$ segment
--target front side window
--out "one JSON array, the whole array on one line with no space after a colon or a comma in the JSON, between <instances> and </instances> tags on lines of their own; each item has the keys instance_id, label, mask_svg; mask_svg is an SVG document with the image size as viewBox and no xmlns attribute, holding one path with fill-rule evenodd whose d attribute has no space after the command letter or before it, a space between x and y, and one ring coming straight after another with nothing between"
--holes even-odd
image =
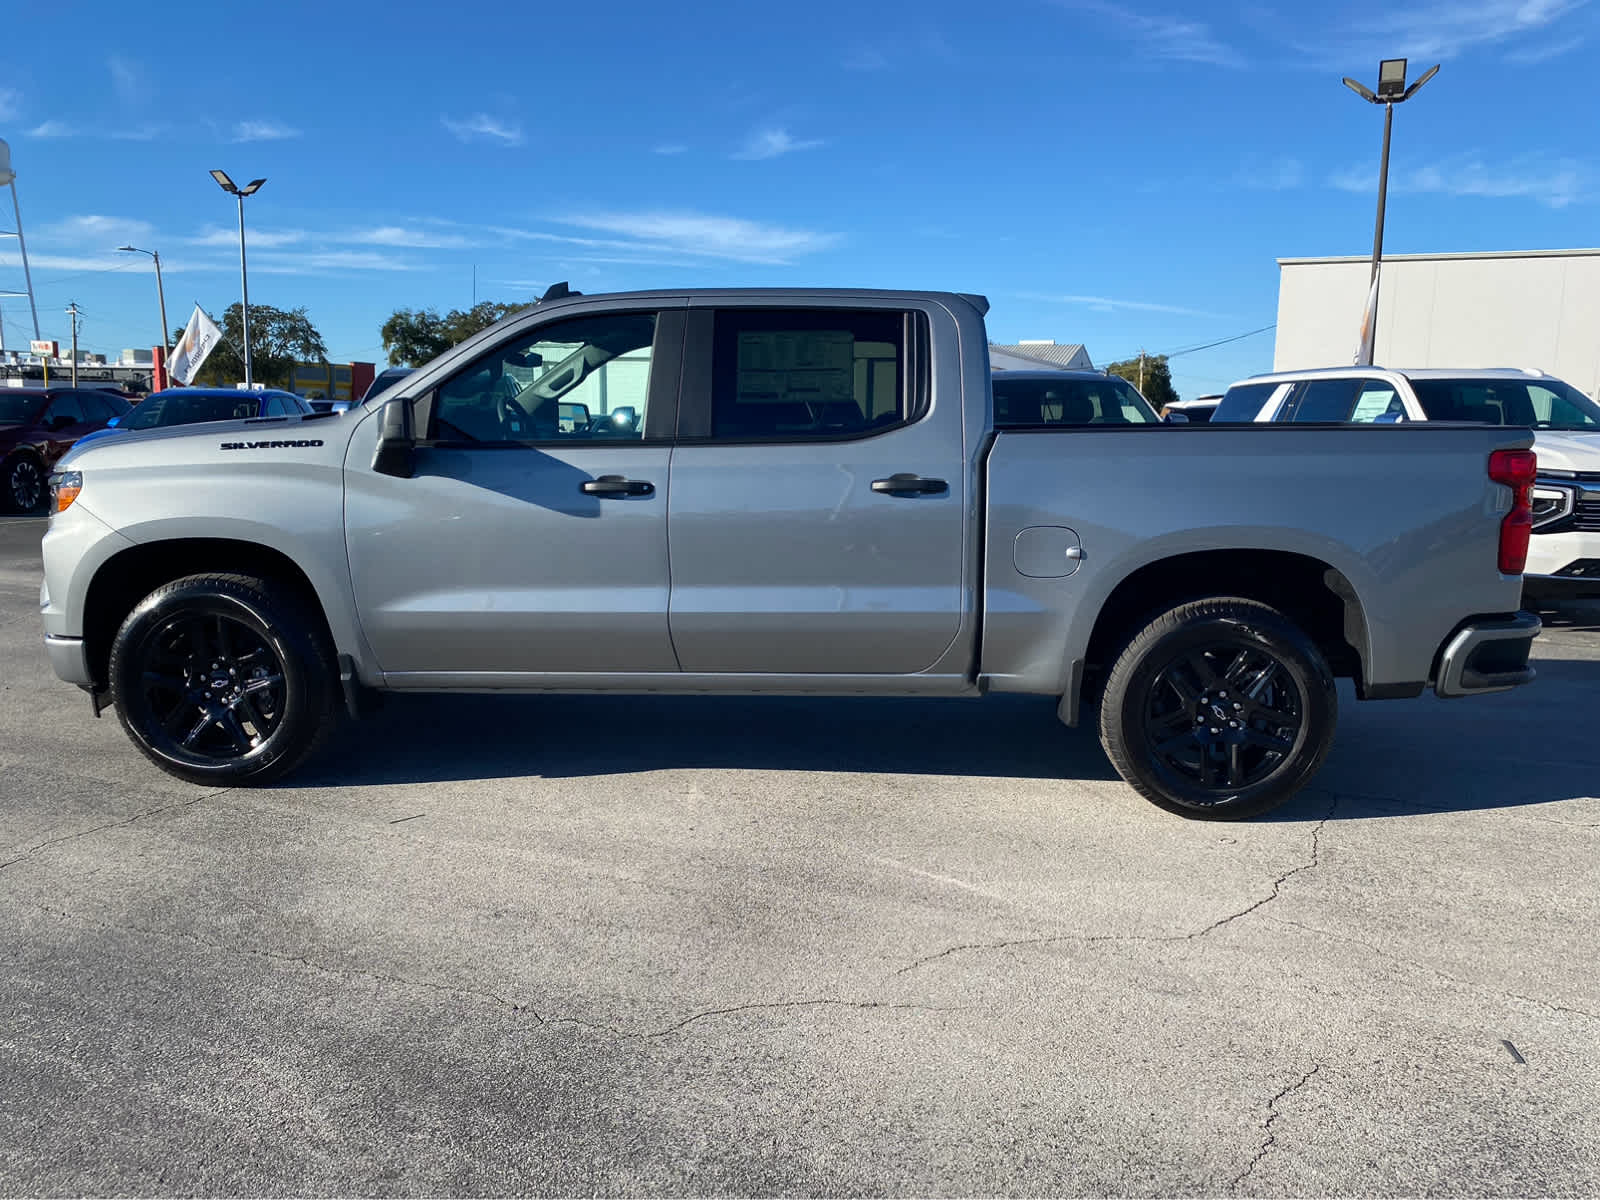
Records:
<instances>
[{"instance_id":1,"label":"front side window","mask_svg":"<svg viewBox=\"0 0 1600 1200\"><path fill-rule=\"evenodd\" d=\"M1412 385L1429 420L1520 426L1566 431L1600 431L1600 407L1574 388L1556 379L1537 383L1483 378L1442 379L1413 379Z\"/></svg>"},{"instance_id":2,"label":"front side window","mask_svg":"<svg viewBox=\"0 0 1600 1200\"><path fill-rule=\"evenodd\" d=\"M57 395L52 399L45 415L45 424L49 426L65 428L70 425L84 423L86 419L81 400L73 392L64 392Z\"/></svg>"},{"instance_id":3,"label":"front side window","mask_svg":"<svg viewBox=\"0 0 1600 1200\"><path fill-rule=\"evenodd\" d=\"M79 398L86 420L92 423L102 423L109 420L112 416L117 415L109 405L96 392L81 392Z\"/></svg>"},{"instance_id":4,"label":"front side window","mask_svg":"<svg viewBox=\"0 0 1600 1200\"><path fill-rule=\"evenodd\" d=\"M1404 404L1393 385L1377 380L1370 380L1365 382L1358 396L1349 420L1358 423L1376 423L1380 418L1393 419L1397 417L1403 419L1405 413Z\"/></svg>"},{"instance_id":5,"label":"front side window","mask_svg":"<svg viewBox=\"0 0 1600 1200\"><path fill-rule=\"evenodd\" d=\"M434 409L432 437L442 441L490 442L636 440L644 437L656 319L655 313L616 314L577 318L545 324L501 346L440 385Z\"/></svg>"},{"instance_id":6,"label":"front side window","mask_svg":"<svg viewBox=\"0 0 1600 1200\"><path fill-rule=\"evenodd\" d=\"M713 351L712 435L729 440L814 440L862 435L904 422L909 411L906 360L907 314L892 311L848 310L766 312L749 310L717 312Z\"/></svg>"}]
</instances>

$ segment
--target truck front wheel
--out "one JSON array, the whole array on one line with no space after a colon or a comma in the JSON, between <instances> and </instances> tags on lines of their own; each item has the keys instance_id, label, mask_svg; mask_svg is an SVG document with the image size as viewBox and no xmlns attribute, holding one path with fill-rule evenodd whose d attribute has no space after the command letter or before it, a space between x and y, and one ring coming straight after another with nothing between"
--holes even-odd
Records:
<instances>
[{"instance_id":1,"label":"truck front wheel","mask_svg":"<svg viewBox=\"0 0 1600 1200\"><path fill-rule=\"evenodd\" d=\"M147 596L124 621L113 642L109 667L110 690L125 731L146 756L170 774L202 785L258 785L280 778L311 754L337 720L333 654L319 623L295 592L272 581L234 574L189 576L166 584Z\"/></svg>"},{"instance_id":2,"label":"truck front wheel","mask_svg":"<svg viewBox=\"0 0 1600 1200\"><path fill-rule=\"evenodd\" d=\"M1337 720L1337 696L1332 672L1314 642L1280 611L1254 600L1226 597L1187 603L1159 616L1130 640L1110 670L1100 711L1100 739L1114 767L1130 785L1155 804L1183 816L1205 819L1238 819L1262 814L1293 796L1318 770L1331 744Z\"/></svg>"}]
</instances>

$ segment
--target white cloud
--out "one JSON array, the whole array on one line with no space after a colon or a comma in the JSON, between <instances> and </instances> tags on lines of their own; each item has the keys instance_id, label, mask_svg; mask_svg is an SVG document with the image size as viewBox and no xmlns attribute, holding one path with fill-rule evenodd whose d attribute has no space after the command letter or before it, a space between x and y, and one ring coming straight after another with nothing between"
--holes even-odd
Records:
<instances>
[{"instance_id":1,"label":"white cloud","mask_svg":"<svg viewBox=\"0 0 1600 1200\"><path fill-rule=\"evenodd\" d=\"M1499 45L1532 35L1546 33L1585 6L1588 0L1442 0L1423 6L1389 5L1367 18L1353 18L1341 8L1339 22L1301 48L1321 61L1344 62L1390 57L1447 60L1476 49ZM1548 54L1549 40L1532 47L1520 47L1523 54L1550 57L1571 48L1569 44Z\"/></svg>"},{"instance_id":2,"label":"white cloud","mask_svg":"<svg viewBox=\"0 0 1600 1200\"><path fill-rule=\"evenodd\" d=\"M521 145L524 139L521 125L495 118L480 112L461 119L442 117L441 121L445 128L463 142L490 141L509 146Z\"/></svg>"},{"instance_id":3,"label":"white cloud","mask_svg":"<svg viewBox=\"0 0 1600 1200\"><path fill-rule=\"evenodd\" d=\"M1304 185L1306 173L1303 162L1297 158L1285 156L1267 160L1256 158L1248 159L1234 178L1234 186L1255 190L1278 191L1294 189Z\"/></svg>"},{"instance_id":4,"label":"white cloud","mask_svg":"<svg viewBox=\"0 0 1600 1200\"><path fill-rule=\"evenodd\" d=\"M247 230L246 239L247 248L267 249L298 244L306 240L308 236L304 230L282 230L260 229L252 227ZM208 247L237 247L238 241L237 228L209 227L201 234L184 240L190 245Z\"/></svg>"},{"instance_id":5,"label":"white cloud","mask_svg":"<svg viewBox=\"0 0 1600 1200\"><path fill-rule=\"evenodd\" d=\"M1583 36L1575 36L1552 42L1532 43L1507 53L1506 60L1512 64L1526 66L1536 65L1550 61L1582 46L1585 40Z\"/></svg>"},{"instance_id":6,"label":"white cloud","mask_svg":"<svg viewBox=\"0 0 1600 1200\"><path fill-rule=\"evenodd\" d=\"M790 153L823 146L823 141L818 139L796 140L784 128L767 128L754 132L741 149L731 156L738 160L755 161L771 159Z\"/></svg>"},{"instance_id":7,"label":"white cloud","mask_svg":"<svg viewBox=\"0 0 1600 1200\"><path fill-rule=\"evenodd\" d=\"M1189 62L1234 68L1246 66L1245 59L1237 50L1220 40L1206 23L1185 18L1142 13L1110 0L1055 0L1063 7L1093 14L1121 28L1134 42L1139 51L1154 59Z\"/></svg>"},{"instance_id":8,"label":"white cloud","mask_svg":"<svg viewBox=\"0 0 1600 1200\"><path fill-rule=\"evenodd\" d=\"M169 127L160 123L147 123L137 127L114 131L110 135L113 139L133 141L153 141L165 136L168 131Z\"/></svg>"},{"instance_id":9,"label":"white cloud","mask_svg":"<svg viewBox=\"0 0 1600 1200\"><path fill-rule=\"evenodd\" d=\"M356 231L343 235L331 235L330 240L372 245L413 248L451 249L472 246L472 242L462 236L427 232L395 226L384 226L366 230Z\"/></svg>"},{"instance_id":10,"label":"white cloud","mask_svg":"<svg viewBox=\"0 0 1600 1200\"><path fill-rule=\"evenodd\" d=\"M1600 188L1594 168L1575 159L1538 154L1528 154L1491 162L1478 152L1468 152L1419 166L1390 172L1389 189L1391 193L1427 193L1463 197L1502 198L1531 198L1550 208L1561 208L1595 197ZM1376 193L1377 171L1365 166L1347 167L1333 173L1328 182L1340 190L1366 194Z\"/></svg>"},{"instance_id":11,"label":"white cloud","mask_svg":"<svg viewBox=\"0 0 1600 1200\"><path fill-rule=\"evenodd\" d=\"M348 251L319 251L304 253L292 253L270 252L253 258L250 265L251 270L271 274L300 275L337 275L352 271L402 272L420 269L418 264L390 255L374 252Z\"/></svg>"},{"instance_id":12,"label":"white cloud","mask_svg":"<svg viewBox=\"0 0 1600 1200\"><path fill-rule=\"evenodd\" d=\"M14 89L0 88L0 120L13 120L19 116L21 109L21 93Z\"/></svg>"},{"instance_id":13,"label":"white cloud","mask_svg":"<svg viewBox=\"0 0 1600 1200\"><path fill-rule=\"evenodd\" d=\"M664 156L676 156L687 152L689 146L679 143L661 143L652 148L653 153Z\"/></svg>"},{"instance_id":14,"label":"white cloud","mask_svg":"<svg viewBox=\"0 0 1600 1200\"><path fill-rule=\"evenodd\" d=\"M125 104L134 103L144 100L148 93L148 87L145 81L144 72L140 65L125 56L114 54L107 59L107 65L118 98Z\"/></svg>"},{"instance_id":15,"label":"white cloud","mask_svg":"<svg viewBox=\"0 0 1600 1200\"><path fill-rule=\"evenodd\" d=\"M122 243L149 240L154 231L154 225L141 219L93 214L85 214L42 225L34 236L41 244L80 245L111 248Z\"/></svg>"},{"instance_id":16,"label":"white cloud","mask_svg":"<svg viewBox=\"0 0 1600 1200\"><path fill-rule=\"evenodd\" d=\"M597 242L595 249L618 248L657 254L684 255L755 263L784 264L796 256L815 253L832 248L842 240L839 234L788 228L743 219L695 213L671 212L612 213L581 214L562 218L562 223L620 236L630 240L608 246Z\"/></svg>"},{"instance_id":17,"label":"white cloud","mask_svg":"<svg viewBox=\"0 0 1600 1200\"><path fill-rule=\"evenodd\" d=\"M76 131L65 122L57 120L47 120L32 129L27 131L29 136L37 138L63 138L75 136Z\"/></svg>"},{"instance_id":18,"label":"white cloud","mask_svg":"<svg viewBox=\"0 0 1600 1200\"><path fill-rule=\"evenodd\" d=\"M1091 295L1069 294L1049 294L1027 293L1018 298L1030 300L1085 306L1095 311L1104 312L1128 311L1164 313L1191 316L1211 316L1218 315L1213 311L1201 310L1155 302L1128 300Z\"/></svg>"},{"instance_id":19,"label":"white cloud","mask_svg":"<svg viewBox=\"0 0 1600 1200\"><path fill-rule=\"evenodd\" d=\"M301 136L301 131L278 122L270 120L247 120L238 122L233 126L231 140L236 143L293 139Z\"/></svg>"}]
</instances>

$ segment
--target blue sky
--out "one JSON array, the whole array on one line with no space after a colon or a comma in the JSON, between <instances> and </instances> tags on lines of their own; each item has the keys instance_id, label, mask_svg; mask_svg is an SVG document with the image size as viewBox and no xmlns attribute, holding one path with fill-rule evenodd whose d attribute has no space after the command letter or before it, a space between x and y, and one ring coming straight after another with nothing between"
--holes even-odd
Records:
<instances>
[{"instance_id":1,"label":"blue sky","mask_svg":"<svg viewBox=\"0 0 1600 1200\"><path fill-rule=\"evenodd\" d=\"M394 307L463 307L478 299L528 299L562 278L583 291L738 284L940 288L987 293L993 339L1084 341L1097 364L1138 351L1169 352L1271 325L1277 310L1277 256L1370 253L1382 114L1339 86L1346 73L1374 85L1380 57L1408 55L1414 76L1437 60L1443 71L1397 113L1386 248L1390 252L1571 247L1600 243L1600 110L1587 69L1600 45L1600 4L1584 0L1456 0L1228 5L1149 0L702 2L544 5L452 12L430 3L201 5L166 4L158 29L123 2L67 3L49 10L50 53L11 52L0 85L0 136L10 141L45 336L68 341L67 302L83 307L82 345L108 353L154 343L159 329L149 259L113 252L126 241L162 252L170 322L181 323L196 300L216 313L238 298L236 209L206 172L270 180L246 205L253 302L309 309L335 361L383 358L378 328ZM1272 365L1271 332L1173 360L1178 390L1192 396ZM24 301L3 302L7 346L32 336ZM0 240L0 289L22 288L14 239Z\"/></svg>"}]
</instances>

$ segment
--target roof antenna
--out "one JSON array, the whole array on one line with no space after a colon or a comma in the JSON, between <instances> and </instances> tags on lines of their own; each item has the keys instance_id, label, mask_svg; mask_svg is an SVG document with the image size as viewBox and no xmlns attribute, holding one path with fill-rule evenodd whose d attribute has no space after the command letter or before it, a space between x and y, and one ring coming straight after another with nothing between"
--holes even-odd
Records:
<instances>
[{"instance_id":1,"label":"roof antenna","mask_svg":"<svg viewBox=\"0 0 1600 1200\"><path fill-rule=\"evenodd\" d=\"M572 296L580 296L584 294L570 289L567 281L563 281L551 285L541 297L539 303L543 303Z\"/></svg>"}]
</instances>

